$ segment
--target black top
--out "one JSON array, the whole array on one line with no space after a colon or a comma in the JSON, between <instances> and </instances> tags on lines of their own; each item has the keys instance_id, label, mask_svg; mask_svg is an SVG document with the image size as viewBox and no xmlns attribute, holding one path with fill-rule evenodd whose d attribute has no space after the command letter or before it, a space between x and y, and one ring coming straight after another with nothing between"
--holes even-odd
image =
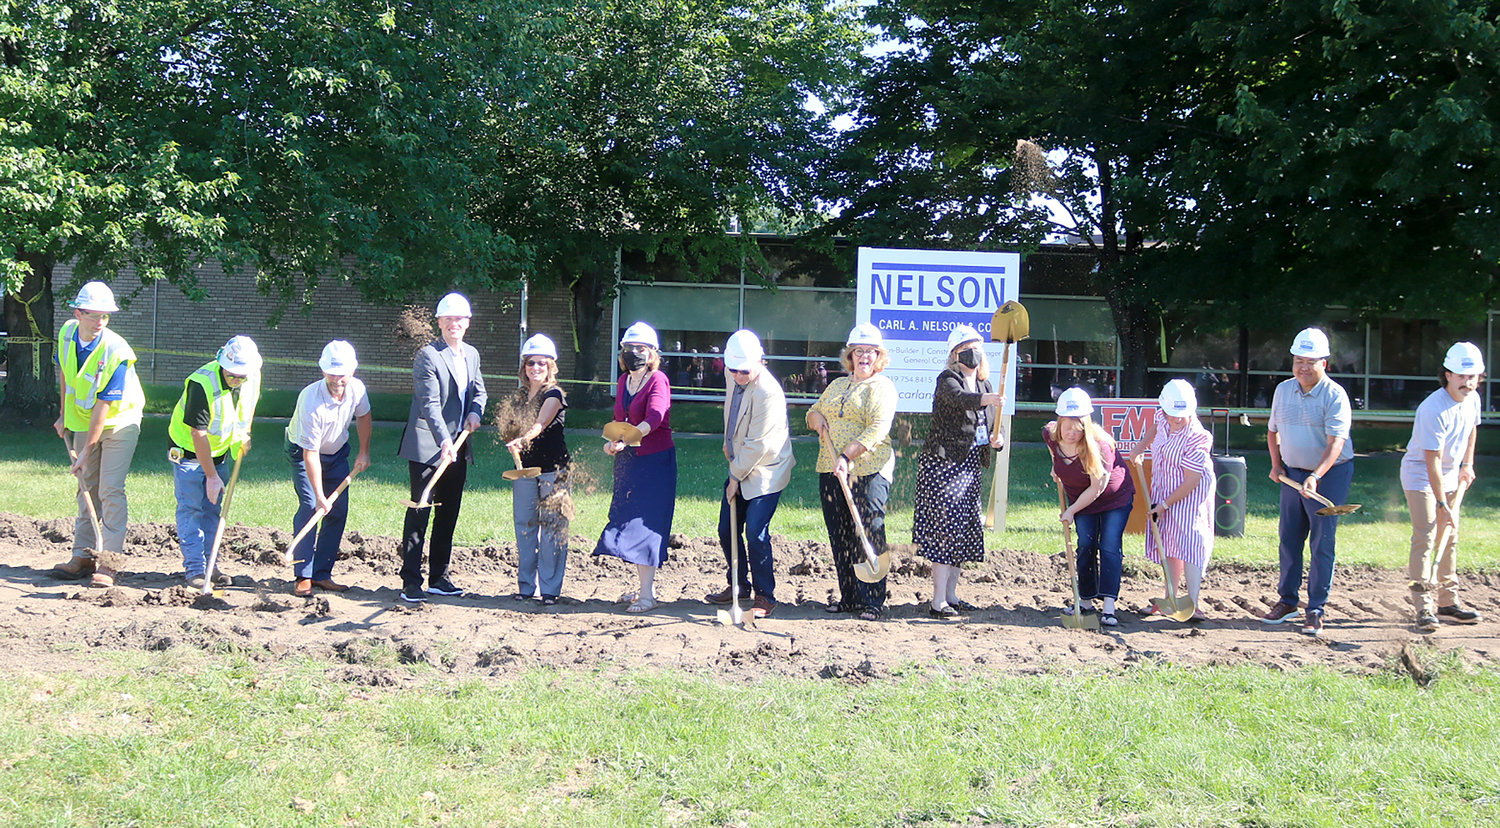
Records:
<instances>
[{"instance_id":1,"label":"black top","mask_svg":"<svg viewBox=\"0 0 1500 828\"><path fill-rule=\"evenodd\" d=\"M201 431L207 431L212 421L212 411L205 388L199 382L186 382L183 409L184 413L183 422L191 428ZM234 404L239 404L240 387L230 389L231 399ZM221 387L229 387L221 366L219 372L219 380ZM196 452L190 447L184 450L185 458L196 458Z\"/></svg>"},{"instance_id":2,"label":"black top","mask_svg":"<svg viewBox=\"0 0 1500 828\"><path fill-rule=\"evenodd\" d=\"M532 413L531 422L535 422L535 416L547 399L557 399L562 406L555 417L521 453L523 466L540 467L543 472L555 471L570 463L570 458L565 440L564 429L567 405L565 396L561 388L555 386L546 390L534 400L526 401L526 389L517 390L519 407Z\"/></svg>"},{"instance_id":3,"label":"black top","mask_svg":"<svg viewBox=\"0 0 1500 828\"><path fill-rule=\"evenodd\" d=\"M962 376L954 370L945 369L938 376L933 398L933 408L928 435L924 443L923 452L954 462L963 461L975 443L977 426L987 415L988 409L980 404L981 396L992 391L988 380L976 380L976 390L971 392L964 388ZM988 460L989 452L984 452L983 459Z\"/></svg>"}]
</instances>

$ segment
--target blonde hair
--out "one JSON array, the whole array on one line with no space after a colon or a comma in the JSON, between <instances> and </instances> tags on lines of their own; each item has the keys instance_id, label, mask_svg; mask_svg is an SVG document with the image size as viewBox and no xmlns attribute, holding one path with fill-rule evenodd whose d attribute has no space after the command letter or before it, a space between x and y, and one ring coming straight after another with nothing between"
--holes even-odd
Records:
<instances>
[{"instance_id":1,"label":"blonde hair","mask_svg":"<svg viewBox=\"0 0 1500 828\"><path fill-rule=\"evenodd\" d=\"M1060 450L1062 443L1060 424L1063 419L1078 420L1084 428L1079 455L1085 473L1092 479L1106 474L1108 470L1104 468L1102 457L1097 447L1101 443L1114 448L1116 444L1111 434L1092 421L1091 415L1080 417L1072 417L1058 416L1058 426L1054 433L1053 438Z\"/></svg>"},{"instance_id":2,"label":"blonde hair","mask_svg":"<svg viewBox=\"0 0 1500 828\"><path fill-rule=\"evenodd\" d=\"M981 344L979 351L981 358L976 370L975 376L978 381L985 381L989 379L989 365L987 356ZM960 372L960 365L957 360L958 346L950 350L946 364L946 369L956 372ZM959 347L970 343L961 343Z\"/></svg>"},{"instance_id":3,"label":"blonde hair","mask_svg":"<svg viewBox=\"0 0 1500 828\"><path fill-rule=\"evenodd\" d=\"M856 347L873 347L868 345L846 345L840 355L840 361L846 373L852 374L854 370L853 363L853 352ZM889 352L882 346L872 346L877 348L878 354L874 364L874 373L879 373L886 369L890 363Z\"/></svg>"}]
</instances>

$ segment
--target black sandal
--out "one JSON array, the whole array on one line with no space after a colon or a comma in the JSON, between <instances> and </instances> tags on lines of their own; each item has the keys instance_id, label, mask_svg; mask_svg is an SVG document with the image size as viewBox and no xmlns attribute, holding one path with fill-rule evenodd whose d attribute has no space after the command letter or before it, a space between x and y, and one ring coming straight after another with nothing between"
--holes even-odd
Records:
<instances>
[{"instance_id":1,"label":"black sandal","mask_svg":"<svg viewBox=\"0 0 1500 828\"><path fill-rule=\"evenodd\" d=\"M867 607L860 611L858 617L864 621L879 621L883 615L883 611L879 608L871 607Z\"/></svg>"}]
</instances>

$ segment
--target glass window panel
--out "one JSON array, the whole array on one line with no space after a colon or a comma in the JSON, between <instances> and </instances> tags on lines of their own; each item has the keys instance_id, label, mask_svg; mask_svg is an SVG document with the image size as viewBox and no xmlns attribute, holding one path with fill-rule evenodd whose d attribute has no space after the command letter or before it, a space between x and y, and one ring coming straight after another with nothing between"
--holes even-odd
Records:
<instances>
[{"instance_id":1,"label":"glass window panel","mask_svg":"<svg viewBox=\"0 0 1500 828\"><path fill-rule=\"evenodd\" d=\"M723 288L658 285L624 285L620 287L619 316L622 327L639 320L647 322L660 332L668 330L699 332L723 332L716 343L721 345L726 336L738 328L738 288ZM662 335L663 347L667 348L667 337Z\"/></svg>"}]
</instances>

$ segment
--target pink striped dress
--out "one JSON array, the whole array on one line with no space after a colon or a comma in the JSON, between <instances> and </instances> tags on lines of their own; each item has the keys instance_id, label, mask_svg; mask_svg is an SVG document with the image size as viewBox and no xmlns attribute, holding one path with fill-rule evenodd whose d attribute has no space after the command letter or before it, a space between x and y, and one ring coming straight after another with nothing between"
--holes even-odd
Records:
<instances>
[{"instance_id":1,"label":"pink striped dress","mask_svg":"<svg viewBox=\"0 0 1500 828\"><path fill-rule=\"evenodd\" d=\"M1150 450L1152 460L1151 501L1160 504L1183 483L1185 471L1199 472L1202 476L1193 491L1183 500L1169 507L1159 520L1160 532L1168 557L1179 559L1202 570L1206 570L1213 548L1213 511L1212 494L1216 483L1210 452L1213 437L1195 417L1190 417L1187 426L1173 433L1165 415L1159 408L1155 413L1155 434ZM1152 562L1161 563L1161 556L1149 531L1146 540L1146 557Z\"/></svg>"}]
</instances>

